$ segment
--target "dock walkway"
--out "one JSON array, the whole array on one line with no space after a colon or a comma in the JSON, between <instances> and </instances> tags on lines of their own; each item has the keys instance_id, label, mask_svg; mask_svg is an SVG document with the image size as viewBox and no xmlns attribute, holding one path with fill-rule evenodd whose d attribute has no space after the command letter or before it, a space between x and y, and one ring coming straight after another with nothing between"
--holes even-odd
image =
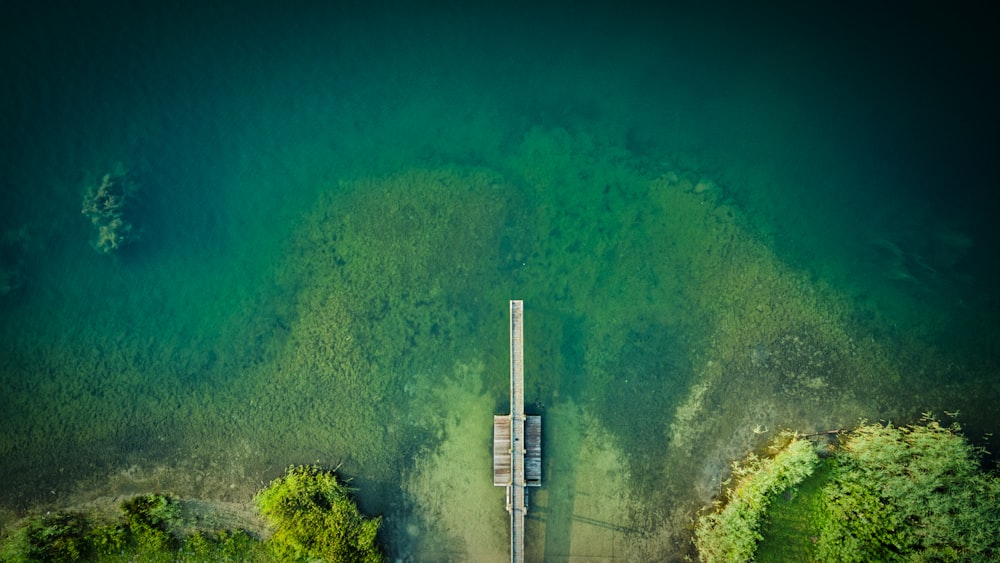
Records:
<instances>
[{"instance_id":1,"label":"dock walkway","mask_svg":"<svg viewBox=\"0 0 1000 563\"><path fill-rule=\"evenodd\" d=\"M541 485L541 416L525 416L523 389L524 380L523 365L523 301L513 299L510 303L510 384L511 414L494 416L493 456L494 460L494 485L507 487L506 507L510 515L511 547L511 562L524 563L524 521L528 506L527 487Z\"/></svg>"}]
</instances>

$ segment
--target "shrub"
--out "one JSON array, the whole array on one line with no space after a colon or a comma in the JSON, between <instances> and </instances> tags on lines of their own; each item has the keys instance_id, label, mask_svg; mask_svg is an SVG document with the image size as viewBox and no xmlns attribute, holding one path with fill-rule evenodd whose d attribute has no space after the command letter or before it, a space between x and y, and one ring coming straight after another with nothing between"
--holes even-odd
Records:
<instances>
[{"instance_id":1,"label":"shrub","mask_svg":"<svg viewBox=\"0 0 1000 563\"><path fill-rule=\"evenodd\" d=\"M169 528L178 522L180 513L180 507L175 500L162 494L150 494L135 497L125 502L122 507L123 509L125 526L130 534L135 545L140 551L149 552L171 551L177 548L177 540L171 533Z\"/></svg>"},{"instance_id":2,"label":"shrub","mask_svg":"<svg viewBox=\"0 0 1000 563\"><path fill-rule=\"evenodd\" d=\"M980 470L981 451L973 447L959 433L957 424L947 429L929 417L920 425L899 427L877 424L863 425L854 432L837 455L837 466L830 481L824 489L826 513L821 522L816 556L825 561L895 561L899 560L974 561L996 560L1000 555L1000 480Z\"/></svg>"},{"instance_id":3,"label":"shrub","mask_svg":"<svg viewBox=\"0 0 1000 563\"><path fill-rule=\"evenodd\" d=\"M128 543L128 533L123 526L115 524L107 524L105 525L97 526L90 530L87 535L87 539L98 555L109 555L120 554L126 547Z\"/></svg>"},{"instance_id":4,"label":"shrub","mask_svg":"<svg viewBox=\"0 0 1000 563\"><path fill-rule=\"evenodd\" d=\"M376 536L381 521L378 517L369 519L363 516L349 495L350 489L338 481L333 473L311 466L300 466L288 470L286 475L275 480L266 488L258 493L256 500L259 510L276 529L269 542L276 556L282 560L294 561L381 562L383 557L376 543Z\"/></svg>"},{"instance_id":5,"label":"shrub","mask_svg":"<svg viewBox=\"0 0 1000 563\"><path fill-rule=\"evenodd\" d=\"M88 554L88 544L85 538L87 524L84 518L77 514L60 512L30 519L9 538L5 541L0 553L0 560L12 562L47 561L45 562L67 562L80 560Z\"/></svg>"},{"instance_id":6,"label":"shrub","mask_svg":"<svg viewBox=\"0 0 1000 563\"><path fill-rule=\"evenodd\" d=\"M185 538L178 551L178 561L207 561L212 555L216 548L216 543L200 531L196 531Z\"/></svg>"},{"instance_id":7,"label":"shrub","mask_svg":"<svg viewBox=\"0 0 1000 563\"><path fill-rule=\"evenodd\" d=\"M243 530L211 532L196 530L181 541L174 535L182 526L180 503L167 495L151 494L134 497L122 503L120 520L116 523L102 523L95 525L76 513L62 512L26 519L7 537L0 541L0 563L25 563L39 561L55 562L89 560L103 561L182 562L224 562L269 561L273 558L264 543Z\"/></svg>"},{"instance_id":8,"label":"shrub","mask_svg":"<svg viewBox=\"0 0 1000 563\"><path fill-rule=\"evenodd\" d=\"M216 534L200 531L196 531L185 537L173 561L177 563L195 563L210 562L214 563L255 561L262 562L271 560L262 542L241 529L236 531L221 531Z\"/></svg>"},{"instance_id":9,"label":"shrub","mask_svg":"<svg viewBox=\"0 0 1000 563\"><path fill-rule=\"evenodd\" d=\"M262 553L262 545L260 541L243 530L237 530L233 531L224 531L220 532L217 539L218 547L216 552L219 561L232 561L261 560L265 559Z\"/></svg>"}]
</instances>

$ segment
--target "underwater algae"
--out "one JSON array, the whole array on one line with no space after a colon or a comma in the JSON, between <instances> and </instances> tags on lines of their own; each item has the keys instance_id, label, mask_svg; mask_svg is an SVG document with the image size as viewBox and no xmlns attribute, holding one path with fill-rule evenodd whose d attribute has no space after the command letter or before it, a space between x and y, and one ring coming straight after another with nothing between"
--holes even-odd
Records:
<instances>
[{"instance_id":1,"label":"underwater algae","mask_svg":"<svg viewBox=\"0 0 1000 563\"><path fill-rule=\"evenodd\" d=\"M506 556L502 492L489 484L489 415L506 411L506 300L525 299L528 403L546 416L545 487L533 493L528 548L531 559L677 560L690 553L691 517L718 493L730 465L782 429L819 430L961 406L987 432L996 426L994 290L965 283L961 263L989 255L989 238L957 227L968 239L936 239L941 208L921 188L987 212L977 192L988 189L993 116L970 102L992 100L982 70L989 44L957 11L918 19L914 11L786 10L621 9L618 5L447 6L326 3L306 15L253 1L234 6L128 4L104 11L88 4L21 6L4 37L10 73L3 122L9 126L4 240L0 261L0 472L5 478L0 520L99 498L163 491L236 510L290 463L341 467L366 513L384 515L382 536L394 560L498 560ZM87 247L97 229L80 211L81 196L120 158L140 172L149 236L111 259ZM978 283L996 278L987 266Z\"/></svg>"},{"instance_id":2,"label":"underwater algae","mask_svg":"<svg viewBox=\"0 0 1000 563\"><path fill-rule=\"evenodd\" d=\"M518 189L519 255L510 274L514 292L528 303L526 374L537 404L549 412L577 412L564 429L579 425L584 436L600 433L608 447L621 448L615 473L604 476L604 487L624 486L614 505L575 520L575 475L591 475L590 455L574 457L571 446L547 463L546 485L538 495L552 510L543 516L545 535L529 541L529 552L544 543L545 553L577 554L575 539L599 521L622 534L616 552L636 559L684 552L685 522L721 481L728 463L781 427L838 426L885 409L897 376L885 351L876 342L856 336L849 320L850 304L831 287L819 284L779 260L742 221L739 210L725 200L723 187L689 170L637 161L590 135L534 128L503 169ZM493 359L486 362L490 373L506 374L506 365ZM503 318L496 317L493 338L502 339ZM561 432L553 450L559 448L572 432ZM452 532L460 539L475 528Z\"/></svg>"},{"instance_id":3,"label":"underwater algae","mask_svg":"<svg viewBox=\"0 0 1000 563\"><path fill-rule=\"evenodd\" d=\"M412 168L341 180L321 193L285 241L273 278L273 301L254 310L263 317L223 333L248 346L219 347L209 382L144 392L141 405L90 429L99 440L146 418L169 443L133 456L142 475L162 472L162 478L132 480L153 487L232 500L248 495L289 463L322 463L355 477L364 511L384 514L389 552L490 558L504 554L502 493L489 484L489 416L503 410L507 369L504 305L512 295L525 299L529 403L547 415L545 485L533 498L527 552L540 555L660 559L688 551L688 520L714 494L731 461L781 427L832 428L897 407L888 398L898 376L880 343L858 336L850 319L851 303L834 289L783 263L749 227L720 184L692 169L634 158L615 141L563 129L534 128L494 170L484 167ZM102 346L80 356L98 362L80 371L119 372L130 384L116 401L136 405L127 390L145 389L143 371L176 359L177 351L148 345L146 362L134 363L139 345L119 336L120 347ZM47 423L50 444L75 432L57 416ZM475 498L478 513L466 513L465 498ZM21 441L7 443L8 451L31 447ZM243 324L247 319L236 315L217 322Z\"/></svg>"},{"instance_id":4,"label":"underwater algae","mask_svg":"<svg viewBox=\"0 0 1000 563\"><path fill-rule=\"evenodd\" d=\"M816 286L777 259L740 222L740 213L724 201L721 187L688 172L629 161L585 135L533 129L506 169L517 189L520 245L512 265L501 255L500 268L512 267L513 292L539 306L526 326L528 374L537 405L555 412L579 399L580 416L610 431L604 439L617 444L633 444L609 482L630 484L629 507L608 520L615 529L630 531L620 550L641 557L683 551L683 523L722 478L727 462L781 424L822 424L852 420L874 408L868 400L852 393L852 384L888 385L894 378L882 350L871 342L855 342L845 320L847 305L830 287ZM545 537L544 544L554 552L575 553L567 539L589 525L583 518ZM619 412L608 415L608 396L630 384L630 372L644 399L661 395L655 402L618 400ZM573 480L565 466L570 454L548 463L563 468L547 481L552 490L573 490L561 477ZM453 529L454 542L445 551L460 551L475 527ZM664 364L655 352L664 329L674 334ZM483 338L502 339L503 317L495 314ZM506 374L504 363L488 353L487 372ZM503 396L502 377L484 385ZM652 361L645 367L635 365L637 350ZM648 331L648 345L636 340L637 331ZM781 399L789 389L799 397L790 403ZM411 535L424 529L412 522L406 527ZM428 453L439 464L449 456ZM707 453L707 463L700 463L695 452ZM645 436L646 450L635 448ZM572 517L551 512L546 518ZM828 349L844 350L832 355L821 353ZM408 382L409 393L420 383Z\"/></svg>"},{"instance_id":5,"label":"underwater algae","mask_svg":"<svg viewBox=\"0 0 1000 563\"><path fill-rule=\"evenodd\" d=\"M834 288L783 262L772 252L725 194L725 186L691 169L642 162L602 148L589 136L535 130L528 134L519 156L536 174L535 223L551 236L537 238L521 275L527 277L535 271L551 280L546 296L543 283L526 284L527 292L543 291L537 301L561 304L560 329L547 332L577 337L578 345L550 349L549 363L579 368L578 374L561 373L538 391L556 405L564 395L581 397L588 409L625 449L630 470L619 475L642 500L631 504L629 529L644 531L630 535L625 551L640 559L684 552L684 523L725 476L728 464L780 428L819 429L848 425L863 416L896 412L901 408L893 398L900 375L883 345L862 333L852 317L852 302ZM629 387L635 385L642 400L629 400Z\"/></svg>"},{"instance_id":6,"label":"underwater algae","mask_svg":"<svg viewBox=\"0 0 1000 563\"><path fill-rule=\"evenodd\" d=\"M398 479L399 465L419 443L423 430L421 419L409 414L446 375L441 369L452 364L469 344L483 341L478 332L486 327L475 322L485 306L469 289L489 287L490 266L502 233L502 201L497 196L497 177L477 171L412 170L392 177L358 180L322 196L291 241L277 282L295 296L295 307L289 312L287 336L273 363L265 368L271 376L259 378L245 393L254 397L281 397L279 401L259 401L260 434L280 450L280 443L320 449L337 458L346 470L373 480Z\"/></svg>"}]
</instances>

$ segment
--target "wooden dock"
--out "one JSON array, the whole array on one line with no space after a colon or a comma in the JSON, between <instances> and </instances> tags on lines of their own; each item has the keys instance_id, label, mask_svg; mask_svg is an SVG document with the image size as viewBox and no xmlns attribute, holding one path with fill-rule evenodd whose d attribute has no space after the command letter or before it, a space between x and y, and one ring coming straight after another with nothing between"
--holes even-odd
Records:
<instances>
[{"instance_id":1,"label":"wooden dock","mask_svg":"<svg viewBox=\"0 0 1000 563\"><path fill-rule=\"evenodd\" d=\"M524 519L528 508L527 487L541 486L541 416L526 416L524 412L523 381L523 301L513 299L510 303L510 389L511 415L494 416L493 456L494 460L494 486L506 486L506 507L510 515L511 547L511 562L524 563Z\"/></svg>"}]
</instances>

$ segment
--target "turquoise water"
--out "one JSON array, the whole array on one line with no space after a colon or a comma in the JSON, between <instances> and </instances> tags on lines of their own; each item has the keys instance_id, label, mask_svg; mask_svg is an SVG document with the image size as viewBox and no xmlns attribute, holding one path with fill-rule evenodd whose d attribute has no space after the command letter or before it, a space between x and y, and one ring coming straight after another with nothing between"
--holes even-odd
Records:
<instances>
[{"instance_id":1,"label":"turquoise water","mask_svg":"<svg viewBox=\"0 0 1000 563\"><path fill-rule=\"evenodd\" d=\"M260 3L155 6L93 2L3 7L2 164L3 294L0 298L0 471L5 522L28 510L149 489L240 503L290 463L323 463L353 477L363 508L386 515L384 539L392 556L417 560L503 560L506 549L502 491L490 487L490 416L507 410L507 299L525 299L528 408L545 417L545 485L533 499L527 549L534 559L672 559L687 551L687 521L715 492L728 464L781 428L812 430L849 426L861 418L911 420L926 411L956 412L973 438L996 431L997 308L991 135L997 124L988 40L973 14L902 5L882 13L730 8L720 14L688 9L627 9L574 3L512 6L308 3L292 8ZM128 205L136 240L108 256L94 250L95 228L80 212L85 196L121 162L139 185Z\"/></svg>"}]
</instances>

